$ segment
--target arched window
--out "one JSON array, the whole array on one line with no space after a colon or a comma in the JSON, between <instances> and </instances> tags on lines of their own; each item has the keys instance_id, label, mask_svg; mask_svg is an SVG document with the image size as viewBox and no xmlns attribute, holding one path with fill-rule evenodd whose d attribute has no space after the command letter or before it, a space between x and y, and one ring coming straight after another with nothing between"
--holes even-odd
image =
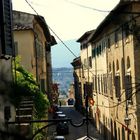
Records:
<instances>
[{"instance_id":1,"label":"arched window","mask_svg":"<svg viewBox=\"0 0 140 140\"><path fill-rule=\"evenodd\" d=\"M109 63L109 72L111 72L111 63Z\"/></svg>"},{"instance_id":2,"label":"arched window","mask_svg":"<svg viewBox=\"0 0 140 140\"><path fill-rule=\"evenodd\" d=\"M127 58L127 74L125 76L125 85L126 99L130 101L131 101L131 105L132 103L132 96L131 98L132 90L132 79L130 67L131 67L129 55Z\"/></svg>"},{"instance_id":3,"label":"arched window","mask_svg":"<svg viewBox=\"0 0 140 140\"><path fill-rule=\"evenodd\" d=\"M120 80L119 67L119 61L117 59L116 64L116 73L114 79L115 84L114 82L115 88L115 92L116 96L120 101L120 93L121 95L120 90Z\"/></svg>"},{"instance_id":4,"label":"arched window","mask_svg":"<svg viewBox=\"0 0 140 140\"><path fill-rule=\"evenodd\" d=\"M127 60L127 69L131 68L130 67L130 59L128 55Z\"/></svg>"}]
</instances>

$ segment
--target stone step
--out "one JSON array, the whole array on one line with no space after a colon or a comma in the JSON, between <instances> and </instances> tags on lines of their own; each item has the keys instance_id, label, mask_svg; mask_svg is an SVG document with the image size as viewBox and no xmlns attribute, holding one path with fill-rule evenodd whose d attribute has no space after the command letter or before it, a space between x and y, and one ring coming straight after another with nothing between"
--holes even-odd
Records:
<instances>
[{"instance_id":1,"label":"stone step","mask_svg":"<svg viewBox=\"0 0 140 140\"><path fill-rule=\"evenodd\" d=\"M33 109L31 108L18 108L20 109L16 109L16 115L32 115Z\"/></svg>"},{"instance_id":2,"label":"stone step","mask_svg":"<svg viewBox=\"0 0 140 140\"><path fill-rule=\"evenodd\" d=\"M24 100L19 103L21 104L33 104L33 101L31 100Z\"/></svg>"},{"instance_id":3,"label":"stone step","mask_svg":"<svg viewBox=\"0 0 140 140\"><path fill-rule=\"evenodd\" d=\"M16 121L19 122L24 122L32 120L32 115L17 115L16 117Z\"/></svg>"},{"instance_id":4,"label":"stone step","mask_svg":"<svg viewBox=\"0 0 140 140\"><path fill-rule=\"evenodd\" d=\"M25 101L32 100L33 100L33 97L31 96L25 96L21 98L21 99Z\"/></svg>"},{"instance_id":5,"label":"stone step","mask_svg":"<svg viewBox=\"0 0 140 140\"><path fill-rule=\"evenodd\" d=\"M33 104L31 103L29 104L22 104L18 107L21 108L33 108Z\"/></svg>"}]
</instances>

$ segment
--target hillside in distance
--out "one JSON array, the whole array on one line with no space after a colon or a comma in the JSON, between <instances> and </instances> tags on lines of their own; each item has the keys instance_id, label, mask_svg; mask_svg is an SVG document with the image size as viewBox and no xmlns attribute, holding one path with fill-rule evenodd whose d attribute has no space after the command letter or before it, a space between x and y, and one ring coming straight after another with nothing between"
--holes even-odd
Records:
<instances>
[{"instance_id":1,"label":"hillside in distance","mask_svg":"<svg viewBox=\"0 0 140 140\"><path fill-rule=\"evenodd\" d=\"M58 83L59 85L60 94L61 93L65 93L66 95L68 91L71 83L73 83L73 69L71 68L61 67L63 68L53 68L53 81L54 83Z\"/></svg>"}]
</instances>

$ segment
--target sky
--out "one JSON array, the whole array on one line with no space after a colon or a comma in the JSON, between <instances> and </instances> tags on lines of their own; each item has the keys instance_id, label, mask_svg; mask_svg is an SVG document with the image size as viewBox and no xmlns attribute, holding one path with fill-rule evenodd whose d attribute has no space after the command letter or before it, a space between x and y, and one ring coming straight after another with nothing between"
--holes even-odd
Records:
<instances>
[{"instance_id":1,"label":"sky","mask_svg":"<svg viewBox=\"0 0 140 140\"><path fill-rule=\"evenodd\" d=\"M73 45L73 40L74 41L75 41L79 38L87 31L91 30L96 29L98 25L99 25L109 12L108 11L112 10L119 2L121 0L28 0L28 1L36 11L39 15L41 15L45 18L46 22L48 25L62 41L67 42L69 46ZM58 43L58 46L56 44L52 49L52 57L53 67L60 67L64 66L65 67L69 67L71 62L75 57L74 55L72 58L72 54L67 50L63 48L66 47L63 45L57 37L55 37ZM36 14L31 7L27 4L25 0L12 0L13 8L15 10ZM73 51L77 57L80 54L77 48L80 44L74 44L76 48L73 47ZM62 56L64 53L68 55L68 58L64 57L64 59ZM61 58L59 57L61 54Z\"/></svg>"}]
</instances>

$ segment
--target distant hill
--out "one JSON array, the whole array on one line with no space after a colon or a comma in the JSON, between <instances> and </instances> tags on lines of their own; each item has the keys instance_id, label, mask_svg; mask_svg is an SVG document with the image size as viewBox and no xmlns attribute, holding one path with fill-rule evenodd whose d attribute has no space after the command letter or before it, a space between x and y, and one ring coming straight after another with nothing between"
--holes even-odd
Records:
<instances>
[{"instance_id":1,"label":"distant hill","mask_svg":"<svg viewBox=\"0 0 140 140\"><path fill-rule=\"evenodd\" d=\"M67 67L72 67L71 64L71 63L75 57L61 42L58 42L58 44L53 46L51 49L52 49L52 66L56 68ZM69 49L78 57L80 54L80 44L75 41L77 40L67 40L69 41L64 41L64 42Z\"/></svg>"},{"instance_id":2,"label":"distant hill","mask_svg":"<svg viewBox=\"0 0 140 140\"><path fill-rule=\"evenodd\" d=\"M73 69L71 68L67 68L64 67L60 68L53 68L53 82L59 83L59 85L60 83L59 88L62 93L64 91L66 93L67 93L71 83L73 83Z\"/></svg>"}]
</instances>

